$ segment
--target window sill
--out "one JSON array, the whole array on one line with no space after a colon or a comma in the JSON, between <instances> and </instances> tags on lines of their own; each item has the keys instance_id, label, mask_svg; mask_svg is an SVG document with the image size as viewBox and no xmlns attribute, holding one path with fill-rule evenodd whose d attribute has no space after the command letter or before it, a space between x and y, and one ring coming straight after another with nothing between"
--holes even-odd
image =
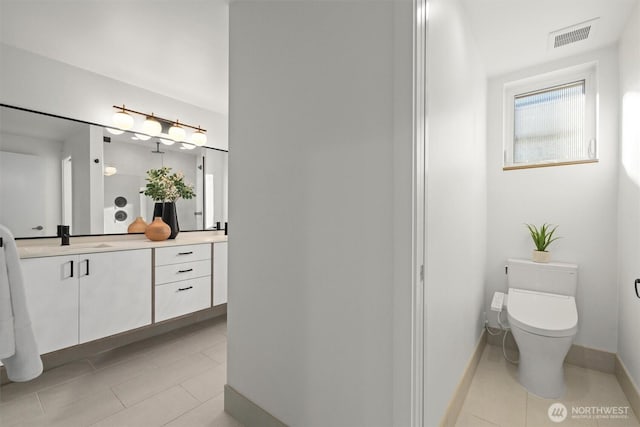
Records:
<instances>
[{"instance_id":1,"label":"window sill","mask_svg":"<svg viewBox=\"0 0 640 427\"><path fill-rule=\"evenodd\" d=\"M590 159L588 160L582 160L561 162L545 163L530 164L512 165L503 167L503 171L515 170L524 169L539 168L557 166L561 166L581 164L597 163L600 161L597 159Z\"/></svg>"}]
</instances>

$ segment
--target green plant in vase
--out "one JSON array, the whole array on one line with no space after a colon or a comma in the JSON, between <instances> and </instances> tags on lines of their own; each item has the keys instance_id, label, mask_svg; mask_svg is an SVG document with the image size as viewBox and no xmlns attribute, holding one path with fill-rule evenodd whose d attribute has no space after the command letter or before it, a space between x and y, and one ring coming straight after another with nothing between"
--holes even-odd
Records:
<instances>
[{"instance_id":1,"label":"green plant in vase","mask_svg":"<svg viewBox=\"0 0 640 427\"><path fill-rule=\"evenodd\" d=\"M555 226L545 223L540 227L530 224L525 224L529 231L535 247L532 257L533 261L538 262L549 262L550 258L550 254L547 250L549 245L561 237L553 237L558 227L556 224Z\"/></svg>"},{"instance_id":2,"label":"green plant in vase","mask_svg":"<svg viewBox=\"0 0 640 427\"><path fill-rule=\"evenodd\" d=\"M172 172L172 168L168 167L162 167L158 169L152 169L147 171L147 182L144 194L153 199L156 203L154 209L154 217L162 217L163 221L171 227L171 232L170 239L175 238L179 231L175 202L180 198L187 199L191 199L196 196L192 185L185 183L183 172Z\"/></svg>"}]
</instances>

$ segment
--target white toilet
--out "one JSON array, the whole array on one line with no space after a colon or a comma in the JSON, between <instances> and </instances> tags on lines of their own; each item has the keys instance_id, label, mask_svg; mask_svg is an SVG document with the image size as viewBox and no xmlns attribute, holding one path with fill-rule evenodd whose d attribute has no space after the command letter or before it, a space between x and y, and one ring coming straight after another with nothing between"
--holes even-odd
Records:
<instances>
[{"instance_id":1,"label":"white toilet","mask_svg":"<svg viewBox=\"0 0 640 427\"><path fill-rule=\"evenodd\" d=\"M565 392L563 365L564 359L570 348L577 330L578 318L575 300L578 265L561 263L537 263L527 260L509 259L507 263L508 287L507 311L510 327L520 352L519 363L519 381L529 392L544 398L554 399L563 396Z\"/></svg>"}]
</instances>

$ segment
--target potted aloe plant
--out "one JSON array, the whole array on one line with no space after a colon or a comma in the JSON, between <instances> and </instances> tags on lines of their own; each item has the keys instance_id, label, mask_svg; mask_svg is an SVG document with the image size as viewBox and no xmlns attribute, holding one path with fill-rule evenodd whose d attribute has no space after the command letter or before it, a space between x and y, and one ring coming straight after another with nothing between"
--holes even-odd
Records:
<instances>
[{"instance_id":1,"label":"potted aloe plant","mask_svg":"<svg viewBox=\"0 0 640 427\"><path fill-rule=\"evenodd\" d=\"M525 224L530 233L535 246L532 256L533 262L546 263L550 261L550 252L547 251L548 246L554 241L561 237L554 237L554 234L558 226L554 226L545 223L539 228L531 224Z\"/></svg>"}]
</instances>

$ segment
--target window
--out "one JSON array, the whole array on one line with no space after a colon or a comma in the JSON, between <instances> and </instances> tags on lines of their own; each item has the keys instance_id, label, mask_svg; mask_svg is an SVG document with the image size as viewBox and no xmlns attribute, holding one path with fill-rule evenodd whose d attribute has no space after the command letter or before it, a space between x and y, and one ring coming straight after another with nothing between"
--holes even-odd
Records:
<instances>
[{"instance_id":1,"label":"window","mask_svg":"<svg viewBox=\"0 0 640 427\"><path fill-rule=\"evenodd\" d=\"M570 164L597 161L595 92L594 87L595 66L587 69L563 71L505 85L505 129L504 170Z\"/></svg>"}]
</instances>

